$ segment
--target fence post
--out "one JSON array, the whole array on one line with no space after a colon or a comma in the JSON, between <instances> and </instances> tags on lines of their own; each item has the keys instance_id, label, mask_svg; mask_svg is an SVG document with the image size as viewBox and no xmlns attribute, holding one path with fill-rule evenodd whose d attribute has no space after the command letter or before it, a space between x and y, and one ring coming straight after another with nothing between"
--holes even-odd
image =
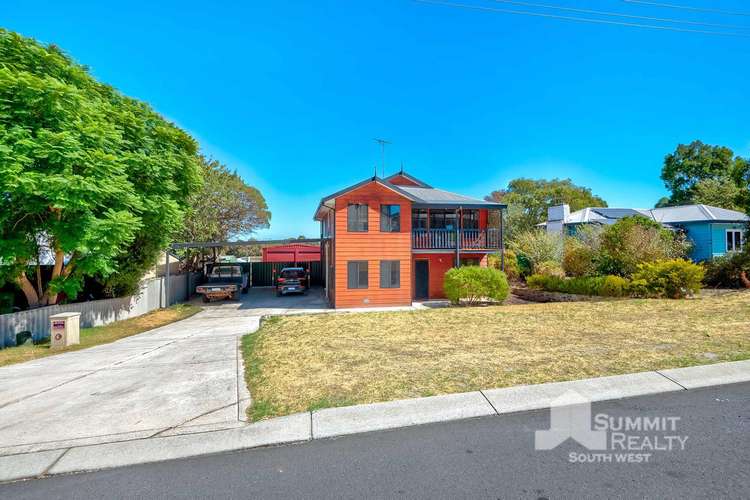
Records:
<instances>
[{"instance_id":1,"label":"fence post","mask_svg":"<svg viewBox=\"0 0 750 500\"><path fill-rule=\"evenodd\" d=\"M166 303L165 307L169 307L170 303L170 258L169 249L167 249L165 253L166 255L166 270L165 277L166 275L165 282L165 303Z\"/></svg>"}]
</instances>

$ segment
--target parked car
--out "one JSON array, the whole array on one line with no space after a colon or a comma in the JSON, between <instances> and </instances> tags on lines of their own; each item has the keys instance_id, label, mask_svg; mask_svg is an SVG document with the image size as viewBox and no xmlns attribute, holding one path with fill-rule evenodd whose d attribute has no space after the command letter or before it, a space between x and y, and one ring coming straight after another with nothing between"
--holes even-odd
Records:
<instances>
[{"instance_id":1,"label":"parked car","mask_svg":"<svg viewBox=\"0 0 750 500\"><path fill-rule=\"evenodd\" d=\"M210 302L211 300L230 299L237 300L240 293L246 293L249 285L249 273L244 265L236 264L231 264L223 263L214 265L210 270L207 276L207 283L196 287L196 293L203 295L203 302Z\"/></svg>"},{"instance_id":2,"label":"parked car","mask_svg":"<svg viewBox=\"0 0 750 500\"><path fill-rule=\"evenodd\" d=\"M276 292L278 297L288 293L300 293L305 294L309 288L309 276L306 270L301 267L288 267L281 270L276 280Z\"/></svg>"}]
</instances>

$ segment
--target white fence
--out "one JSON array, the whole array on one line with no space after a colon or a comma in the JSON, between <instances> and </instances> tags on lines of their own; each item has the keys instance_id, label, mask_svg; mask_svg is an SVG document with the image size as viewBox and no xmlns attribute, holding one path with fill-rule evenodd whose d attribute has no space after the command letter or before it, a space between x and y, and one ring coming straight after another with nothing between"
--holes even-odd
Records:
<instances>
[{"instance_id":1,"label":"white fence","mask_svg":"<svg viewBox=\"0 0 750 500\"><path fill-rule=\"evenodd\" d=\"M159 277L142 282L140 293L126 297L50 306L13 313L0 315L0 349L9 346L14 346L16 334L27 331L31 333L35 342L50 336L50 325L49 316L63 312L81 312L80 327L100 326L116 321L139 316L153 310L166 306L165 293L165 277ZM169 305L188 300L193 293L200 273L190 273L170 276L169 296L170 295Z\"/></svg>"}]
</instances>

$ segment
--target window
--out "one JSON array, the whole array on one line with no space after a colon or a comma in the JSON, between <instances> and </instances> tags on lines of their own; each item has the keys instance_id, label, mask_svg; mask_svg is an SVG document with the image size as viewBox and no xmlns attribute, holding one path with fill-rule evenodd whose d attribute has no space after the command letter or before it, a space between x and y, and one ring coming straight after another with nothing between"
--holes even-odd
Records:
<instances>
[{"instance_id":1,"label":"window","mask_svg":"<svg viewBox=\"0 0 750 500\"><path fill-rule=\"evenodd\" d=\"M381 205L380 210L380 232L400 232L400 205Z\"/></svg>"},{"instance_id":2,"label":"window","mask_svg":"<svg viewBox=\"0 0 750 500\"><path fill-rule=\"evenodd\" d=\"M469 230L475 230L479 229L479 210L464 210L462 220L462 228Z\"/></svg>"},{"instance_id":3,"label":"window","mask_svg":"<svg viewBox=\"0 0 750 500\"><path fill-rule=\"evenodd\" d=\"M352 289L364 289L368 288L368 261L349 261L347 264L347 288Z\"/></svg>"},{"instance_id":4,"label":"window","mask_svg":"<svg viewBox=\"0 0 750 500\"><path fill-rule=\"evenodd\" d=\"M428 226L427 224L428 220L427 215L427 209L412 209L412 230L427 230Z\"/></svg>"},{"instance_id":5,"label":"window","mask_svg":"<svg viewBox=\"0 0 750 500\"><path fill-rule=\"evenodd\" d=\"M456 214L455 210L431 209L430 212L430 229L439 229L456 230Z\"/></svg>"},{"instance_id":6,"label":"window","mask_svg":"<svg viewBox=\"0 0 750 500\"><path fill-rule=\"evenodd\" d=\"M347 230L350 232L368 232L368 204L348 204L347 223Z\"/></svg>"},{"instance_id":7,"label":"window","mask_svg":"<svg viewBox=\"0 0 750 500\"><path fill-rule=\"evenodd\" d=\"M726 230L726 252L738 252L742 250L743 243L742 238L742 230Z\"/></svg>"},{"instance_id":8,"label":"window","mask_svg":"<svg viewBox=\"0 0 750 500\"><path fill-rule=\"evenodd\" d=\"M400 288L400 261L380 261L380 288Z\"/></svg>"}]
</instances>

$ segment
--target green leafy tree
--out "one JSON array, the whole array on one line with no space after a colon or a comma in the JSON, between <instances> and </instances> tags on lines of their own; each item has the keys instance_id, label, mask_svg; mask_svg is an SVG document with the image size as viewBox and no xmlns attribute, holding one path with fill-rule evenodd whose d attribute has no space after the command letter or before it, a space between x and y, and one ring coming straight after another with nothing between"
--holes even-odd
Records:
<instances>
[{"instance_id":1,"label":"green leafy tree","mask_svg":"<svg viewBox=\"0 0 750 500\"><path fill-rule=\"evenodd\" d=\"M45 46L6 30L0 30L0 284L11 281L21 287L30 307L57 303L61 293L73 299L80 289L84 277L93 277L109 284L113 290L131 289L180 225L188 197L200 184L195 141L183 131L163 119L146 104L124 96L111 87L98 82L90 76L86 68L77 64L53 45ZM51 280L43 284L38 266L46 260L53 263ZM36 263L37 273L28 273Z\"/></svg>"},{"instance_id":2,"label":"green leafy tree","mask_svg":"<svg viewBox=\"0 0 750 500\"><path fill-rule=\"evenodd\" d=\"M175 237L182 241L228 241L240 235L248 235L259 229L268 227L271 215L263 196L258 189L247 184L238 174L219 162L200 157L203 180L203 187L190 196L189 207L183 228ZM189 268L194 266L197 252L186 251L186 261Z\"/></svg>"},{"instance_id":3,"label":"green leafy tree","mask_svg":"<svg viewBox=\"0 0 750 500\"><path fill-rule=\"evenodd\" d=\"M518 178L510 181L506 189L494 191L484 199L501 203L508 205L505 221L509 240L514 238L521 232L532 229L537 225L547 220L547 209L552 206L563 204L568 204L573 212L586 207L607 207L606 201L592 193L591 189L576 185L569 179L554 179L550 180Z\"/></svg>"},{"instance_id":4,"label":"green leafy tree","mask_svg":"<svg viewBox=\"0 0 750 500\"><path fill-rule=\"evenodd\" d=\"M738 210L742 209L747 200L749 160L734 155L733 151L727 147L704 144L699 140L691 143L678 145L675 151L665 157L661 177L671 194L669 198L658 200L657 207L700 203Z\"/></svg>"}]
</instances>

